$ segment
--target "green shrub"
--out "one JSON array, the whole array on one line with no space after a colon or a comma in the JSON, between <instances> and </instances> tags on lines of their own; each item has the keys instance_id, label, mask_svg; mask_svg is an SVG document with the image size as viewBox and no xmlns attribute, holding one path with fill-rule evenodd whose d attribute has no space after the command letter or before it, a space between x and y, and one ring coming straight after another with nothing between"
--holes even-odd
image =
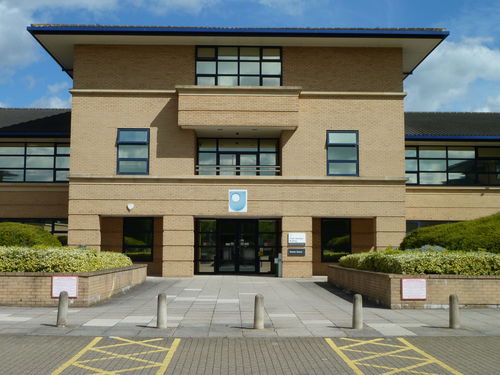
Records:
<instances>
[{"instance_id":1,"label":"green shrub","mask_svg":"<svg viewBox=\"0 0 500 375\"><path fill-rule=\"evenodd\" d=\"M500 212L493 215L473 220L467 221L426 227L417 229L409 233L403 240L400 246L401 249L406 249L419 248L425 245L436 245L452 250L461 250L468 251L483 250L498 253L500 252Z\"/></svg>"},{"instance_id":2,"label":"green shrub","mask_svg":"<svg viewBox=\"0 0 500 375\"><path fill-rule=\"evenodd\" d=\"M483 252L436 251L414 252L393 251L389 252L374 252L355 254L349 255L341 258L339 264L344 267L378 272L402 274L446 274L469 275L500 275L500 255Z\"/></svg>"},{"instance_id":3,"label":"green shrub","mask_svg":"<svg viewBox=\"0 0 500 375\"><path fill-rule=\"evenodd\" d=\"M340 258L346 255L350 254L350 252L344 251L324 250L323 251L323 261L326 262L338 262Z\"/></svg>"},{"instance_id":4,"label":"green shrub","mask_svg":"<svg viewBox=\"0 0 500 375\"><path fill-rule=\"evenodd\" d=\"M0 246L21 246L25 247L38 246L44 246L57 247L62 245L57 238L42 228L37 226L12 222L2 222L0 225Z\"/></svg>"},{"instance_id":5,"label":"green shrub","mask_svg":"<svg viewBox=\"0 0 500 375\"><path fill-rule=\"evenodd\" d=\"M0 247L0 272L88 272L106 269L124 267L132 265L132 260L123 254L114 252L100 252L92 249L80 248L34 248L12 247Z\"/></svg>"}]
</instances>

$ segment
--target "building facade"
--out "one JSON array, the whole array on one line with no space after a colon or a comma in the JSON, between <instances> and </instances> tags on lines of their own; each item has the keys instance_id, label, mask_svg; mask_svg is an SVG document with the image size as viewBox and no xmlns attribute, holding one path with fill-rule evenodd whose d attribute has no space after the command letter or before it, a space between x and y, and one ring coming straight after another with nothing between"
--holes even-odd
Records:
<instances>
[{"instance_id":1,"label":"building facade","mask_svg":"<svg viewBox=\"0 0 500 375\"><path fill-rule=\"evenodd\" d=\"M405 127L403 80L449 33L439 29L251 29L35 25L27 29L73 79L71 121L69 130L69 111L4 110L0 149L0 218L21 221L37 220L56 233L67 223L68 244L124 252L138 262L147 262L151 275L188 276L195 274L275 274L275 258L281 253L283 277L305 277L321 274L339 251L356 252L398 246L408 229L439 222L465 220L497 212L500 208L500 135L497 115L475 115L476 127L459 114L449 122L438 114L407 114Z\"/></svg>"}]
</instances>

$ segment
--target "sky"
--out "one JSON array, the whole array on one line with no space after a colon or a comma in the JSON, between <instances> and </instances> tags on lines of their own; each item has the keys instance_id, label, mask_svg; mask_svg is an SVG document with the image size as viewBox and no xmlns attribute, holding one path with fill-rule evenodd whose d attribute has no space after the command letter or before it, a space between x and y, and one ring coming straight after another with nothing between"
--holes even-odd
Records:
<instances>
[{"instance_id":1,"label":"sky","mask_svg":"<svg viewBox=\"0 0 500 375\"><path fill-rule=\"evenodd\" d=\"M122 25L273 27L436 27L448 29L450 36L403 82L408 95L405 101L405 111L457 111L500 112L500 0L0 0L0 107L68 108L72 104L68 91L72 86L72 81L26 31L28 25L35 23Z\"/></svg>"}]
</instances>

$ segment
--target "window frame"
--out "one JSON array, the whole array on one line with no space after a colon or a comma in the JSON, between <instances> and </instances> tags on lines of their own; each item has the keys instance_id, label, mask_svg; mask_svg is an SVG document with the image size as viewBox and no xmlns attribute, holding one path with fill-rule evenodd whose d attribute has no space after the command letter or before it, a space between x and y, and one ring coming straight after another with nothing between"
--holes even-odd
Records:
<instances>
[{"instance_id":1,"label":"window frame","mask_svg":"<svg viewBox=\"0 0 500 375\"><path fill-rule=\"evenodd\" d=\"M116 149L116 175L149 175L150 159L150 128L117 128ZM147 146L148 153L147 158L119 158L120 145L143 145ZM145 172L120 172L120 161L146 161L146 168ZM120 141L120 132L146 132L147 136L145 141Z\"/></svg>"},{"instance_id":2,"label":"window frame","mask_svg":"<svg viewBox=\"0 0 500 375\"><path fill-rule=\"evenodd\" d=\"M359 130L327 130L326 145L326 168L327 176L359 176ZM356 151L356 160L329 159L329 147L354 147ZM356 166L356 170L355 174L340 174L330 173L329 166L330 163L346 164L347 163L354 163L355 162ZM329 143L329 135L335 133L354 133L356 136L356 143Z\"/></svg>"},{"instance_id":3,"label":"window frame","mask_svg":"<svg viewBox=\"0 0 500 375\"><path fill-rule=\"evenodd\" d=\"M154 262L154 254L155 232L155 217L148 217L132 216L130 217L123 217L122 230L122 253L130 257L133 262ZM138 220L138 219L151 221L151 246L142 246L138 245L134 246L127 246L125 243L125 231L126 221L134 220ZM126 253L125 250L128 248L138 248L151 249L151 253L147 258L141 259L135 259Z\"/></svg>"},{"instance_id":4,"label":"window frame","mask_svg":"<svg viewBox=\"0 0 500 375\"><path fill-rule=\"evenodd\" d=\"M259 77L259 85L254 87L278 87L283 85L283 51L282 47L276 46L247 46L229 45L225 46L215 45L197 45L195 48L195 62L194 71L195 69L194 85L199 86L235 87L241 86L240 81L241 77ZM259 62L259 74L241 74L240 69L240 62ZM280 74L274 74L264 75L262 72L262 63L267 62L280 62ZM237 62L237 73L233 74L219 74L219 62ZM243 48L259 48L259 56L257 60L242 60L240 49ZM215 73L212 74L198 73L197 64L199 62L215 62ZM237 59L219 59L219 48L237 48ZM279 49L279 59L265 59L263 53L264 49ZM237 81L237 85L218 85L218 77L236 77ZM214 48L215 52L214 57L199 57L199 48ZM279 86L263 86L263 78L279 78ZM198 84L198 77L214 77L214 85L202 85Z\"/></svg>"}]
</instances>

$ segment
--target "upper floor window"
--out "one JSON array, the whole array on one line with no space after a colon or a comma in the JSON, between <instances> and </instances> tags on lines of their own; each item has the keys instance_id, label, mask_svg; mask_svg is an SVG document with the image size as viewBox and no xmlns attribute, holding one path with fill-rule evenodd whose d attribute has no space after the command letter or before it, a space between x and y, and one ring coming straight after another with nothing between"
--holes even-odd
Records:
<instances>
[{"instance_id":1,"label":"upper floor window","mask_svg":"<svg viewBox=\"0 0 500 375\"><path fill-rule=\"evenodd\" d=\"M117 162L117 174L149 174L149 129L118 129L117 146L117 151L118 155Z\"/></svg>"},{"instance_id":2,"label":"upper floor window","mask_svg":"<svg viewBox=\"0 0 500 375\"><path fill-rule=\"evenodd\" d=\"M408 180L407 184L434 185L453 185L457 186L476 185L500 185L500 147L440 146L406 146L406 176Z\"/></svg>"},{"instance_id":3,"label":"upper floor window","mask_svg":"<svg viewBox=\"0 0 500 375\"><path fill-rule=\"evenodd\" d=\"M331 176L359 176L358 148L358 131L344 131L336 130L327 132L327 174Z\"/></svg>"},{"instance_id":4,"label":"upper floor window","mask_svg":"<svg viewBox=\"0 0 500 375\"><path fill-rule=\"evenodd\" d=\"M196 85L203 85L232 86L280 86L282 81L282 63L281 48L277 47L209 47L202 46L196 48Z\"/></svg>"},{"instance_id":5,"label":"upper floor window","mask_svg":"<svg viewBox=\"0 0 500 375\"><path fill-rule=\"evenodd\" d=\"M0 182L67 182L69 170L69 158L70 148L68 143L44 143L40 142L32 143L19 143L0 143Z\"/></svg>"},{"instance_id":6,"label":"upper floor window","mask_svg":"<svg viewBox=\"0 0 500 375\"><path fill-rule=\"evenodd\" d=\"M198 162L196 168L197 175L246 175L250 176L263 175L269 175L273 176L279 174L278 147L278 139L216 139L200 138L198 141Z\"/></svg>"}]
</instances>

